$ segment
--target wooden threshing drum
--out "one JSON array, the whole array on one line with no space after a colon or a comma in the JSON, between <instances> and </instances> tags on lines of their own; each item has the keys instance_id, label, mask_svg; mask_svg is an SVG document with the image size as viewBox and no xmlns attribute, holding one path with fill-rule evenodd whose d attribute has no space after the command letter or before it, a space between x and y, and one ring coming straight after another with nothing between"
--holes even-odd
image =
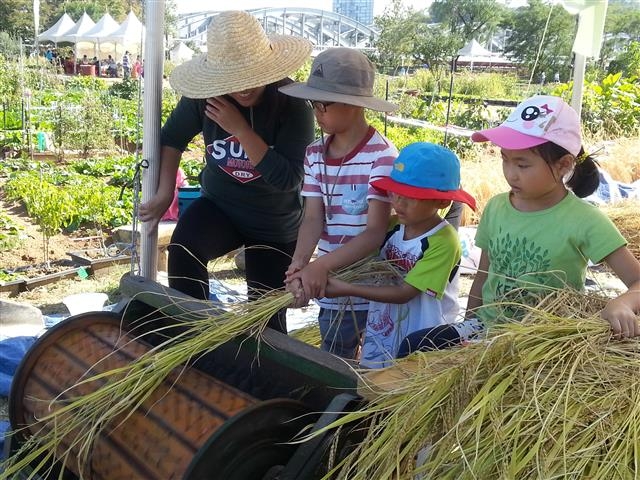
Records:
<instances>
[{"instance_id":1,"label":"wooden threshing drum","mask_svg":"<svg viewBox=\"0 0 640 480\"><path fill-rule=\"evenodd\" d=\"M273 400L262 402L193 368L175 370L125 422L122 416L115 419L96 440L87 465L79 466L73 454L66 467L84 478L112 480L229 478L234 476L223 472L225 468L232 468L239 478L256 478L255 467L251 471L246 458L231 460L237 456L258 456L246 449L256 441L254 451L271 454L264 461L268 466L269 462L285 462L291 452L282 450L280 445L291 438L293 430L301 427L295 421L285 433L281 427L289 420L305 413L298 402L291 400ZM120 316L110 312L92 312L71 317L50 330L39 339L27 354L15 375L9 402L12 430L28 427L24 436L35 435L42 429L49 431L51 426L36 420L50 414L50 401L58 397L62 400L92 392L101 386L94 382L75 387L61 395L79 380L105 371L123 367L149 350L148 345L120 328ZM277 437L280 428L280 438L265 439L255 428ZM56 452L62 454L63 445Z\"/></svg>"}]
</instances>

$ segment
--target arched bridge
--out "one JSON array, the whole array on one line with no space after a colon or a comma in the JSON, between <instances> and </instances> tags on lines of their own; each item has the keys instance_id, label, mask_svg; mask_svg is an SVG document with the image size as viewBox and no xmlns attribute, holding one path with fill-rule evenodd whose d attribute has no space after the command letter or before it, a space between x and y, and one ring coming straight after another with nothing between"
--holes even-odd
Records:
<instances>
[{"instance_id":1,"label":"arched bridge","mask_svg":"<svg viewBox=\"0 0 640 480\"><path fill-rule=\"evenodd\" d=\"M264 29L269 33L286 34L300 36L311 41L317 51L329 47L341 46L368 49L372 47L378 33L373 27L365 25L345 16L336 13L318 9L290 7L286 8L265 8L249 10L262 24ZM203 11L178 15L178 35L181 40L192 40L197 46L206 45L206 30L213 16L217 15L219 11Z\"/></svg>"}]
</instances>

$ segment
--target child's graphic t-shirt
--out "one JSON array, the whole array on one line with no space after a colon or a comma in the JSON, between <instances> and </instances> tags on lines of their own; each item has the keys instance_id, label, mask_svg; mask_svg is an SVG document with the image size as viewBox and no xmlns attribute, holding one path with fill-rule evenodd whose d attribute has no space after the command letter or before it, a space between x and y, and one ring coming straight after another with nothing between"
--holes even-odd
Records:
<instances>
[{"instance_id":1,"label":"child's graphic t-shirt","mask_svg":"<svg viewBox=\"0 0 640 480\"><path fill-rule=\"evenodd\" d=\"M570 287L579 290L583 290L588 260L597 263L614 251L627 243L608 217L597 208L569 192L563 200L549 209L535 212L522 212L515 209L510 202L509 193L499 194L490 200L484 210L475 238L476 245L489 254L490 266L487 279L482 289L483 307L478 313L485 323L489 324L510 319L519 320L527 312L521 305L535 306L552 288ZM495 302L500 302L500 307L490 305Z\"/></svg>"},{"instance_id":2,"label":"child's graphic t-shirt","mask_svg":"<svg viewBox=\"0 0 640 480\"><path fill-rule=\"evenodd\" d=\"M387 366L396 356L400 341L409 334L421 329L454 322L459 312L458 299L458 272L461 255L461 246L457 233L453 227L444 220L436 226L419 237L404 241L404 225L398 225L391 230L380 252L381 257L392 262L404 275L404 281L422 292L405 304L392 304L370 301L364 344L361 353L361 366L376 368Z\"/></svg>"}]
</instances>

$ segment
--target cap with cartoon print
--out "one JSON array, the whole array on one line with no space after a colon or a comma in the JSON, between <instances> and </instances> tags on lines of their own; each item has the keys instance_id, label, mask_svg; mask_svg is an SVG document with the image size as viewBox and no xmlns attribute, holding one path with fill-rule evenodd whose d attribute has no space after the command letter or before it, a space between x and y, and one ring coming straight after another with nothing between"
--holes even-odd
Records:
<instances>
[{"instance_id":1,"label":"cap with cartoon print","mask_svg":"<svg viewBox=\"0 0 640 480\"><path fill-rule=\"evenodd\" d=\"M547 142L551 142L563 148L575 156L579 155L582 145L580 122L577 112L560 97L538 95L521 102L504 122L497 127L476 132L471 137L474 142L484 142L489 141L502 148L513 150L529 149Z\"/></svg>"}]
</instances>

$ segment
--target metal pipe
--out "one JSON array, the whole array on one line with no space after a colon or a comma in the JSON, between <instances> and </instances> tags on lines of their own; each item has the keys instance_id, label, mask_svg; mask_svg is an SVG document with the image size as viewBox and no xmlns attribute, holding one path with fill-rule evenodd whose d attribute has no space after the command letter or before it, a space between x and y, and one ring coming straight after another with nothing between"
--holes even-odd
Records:
<instances>
[{"instance_id":1,"label":"metal pipe","mask_svg":"<svg viewBox=\"0 0 640 480\"><path fill-rule=\"evenodd\" d=\"M145 12L146 34L144 49L144 92L143 103L144 107L143 130L143 158L148 161L149 167L143 170L142 191L142 202L147 202L155 195L158 185L160 169L160 131L164 49L163 29L165 4L164 0L147 0ZM147 222L141 224L141 276L155 281L157 273L157 229L152 230Z\"/></svg>"},{"instance_id":2,"label":"metal pipe","mask_svg":"<svg viewBox=\"0 0 640 480\"><path fill-rule=\"evenodd\" d=\"M456 65L459 55L453 58L451 65L450 80L448 99L445 124L445 129L443 145L446 146L448 137L449 120L453 88L454 74L456 70Z\"/></svg>"}]
</instances>

